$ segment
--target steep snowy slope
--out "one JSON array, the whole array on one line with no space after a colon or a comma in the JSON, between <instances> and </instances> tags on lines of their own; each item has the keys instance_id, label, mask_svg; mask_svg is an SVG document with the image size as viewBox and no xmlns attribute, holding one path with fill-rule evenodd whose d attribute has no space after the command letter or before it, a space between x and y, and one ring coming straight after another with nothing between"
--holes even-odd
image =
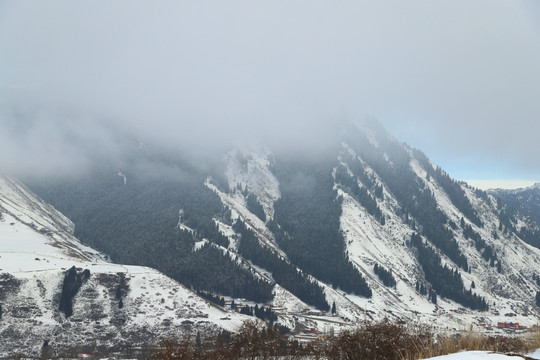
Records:
<instances>
[{"instance_id":1,"label":"steep snowy slope","mask_svg":"<svg viewBox=\"0 0 540 360\"><path fill-rule=\"evenodd\" d=\"M377 125L363 123L354 127L351 134L345 135L335 160L334 175L334 187L341 202L340 228L346 245L347 256L366 280L373 293L371 297L359 296L330 287L319 281L324 290L327 302L337 304L337 314L351 322L388 317L401 321L430 323L441 329L464 329L472 325L477 328L496 326L498 322L518 322L524 326L536 324L539 312L533 300L540 287L535 279L540 268L540 250L525 243L517 231L505 230L499 227L506 210L494 198L453 180L420 153L397 141ZM240 218L256 233L262 245L287 258L273 234L266 225L246 208L245 199L247 192L254 194L263 202L266 214L273 214L273 205L281 195L277 178L272 172L280 165L268 160L272 155L267 152L242 150L229 156L227 172L231 193L226 194L213 187L223 202L231 211L233 220ZM427 272L433 271L420 261L418 249L411 245L411 237L419 235L425 246L441 259L439 269L447 269L457 286L454 290L460 296L448 296L440 287L449 279L441 277L434 280ZM415 197L423 195L436 214L435 219L414 218L427 215L413 209L423 203ZM388 286L374 270L375 265L390 271L397 284ZM515 230L529 228L524 219L515 216ZM358 184L357 189L352 185L338 176L340 170ZM247 191L239 192L238 185ZM269 197L268 192L280 196ZM369 199L361 195L364 190ZM408 175L399 175L404 170ZM438 234L446 240L440 241Z\"/></svg>"},{"instance_id":2,"label":"steep snowy slope","mask_svg":"<svg viewBox=\"0 0 540 360\"><path fill-rule=\"evenodd\" d=\"M46 204L19 182L9 177L0 176L0 333L1 342L0 357L19 352L38 354L45 339L56 349L90 345L118 347L123 344L154 343L165 337L175 337L191 330L207 331L221 329L234 330L248 317L224 310L204 300L177 282L150 268L118 265L106 261L103 255L83 245L72 236L73 224L51 206ZM68 269L73 267L78 275L88 270L89 276L72 300L73 314L68 317L59 310L64 279Z\"/></svg>"},{"instance_id":3,"label":"steep snowy slope","mask_svg":"<svg viewBox=\"0 0 540 360\"><path fill-rule=\"evenodd\" d=\"M338 314L341 318L318 316L303 316L310 312L317 311L316 307L308 305L290 292L275 282L270 272L255 265L250 261L246 261L242 256L237 254L237 258L242 260L253 272L270 281L274 284L273 298L271 304L278 314L279 323L293 329L299 326L306 329L315 328L323 329L330 326L349 328L355 325L359 319L364 317L364 311L338 292L310 275L310 280L322 287L326 300L330 303L335 302L338 306ZM236 192L233 186L231 195L223 193L208 181L206 185L218 194L223 202L231 211L231 217L233 221L240 220L256 235L261 246L268 248L278 256L288 262L286 255L276 243L272 233L261 220L247 209L241 195ZM233 231L228 233L231 238L231 244L235 244L243 239ZM237 252L238 246L232 246L230 251ZM259 189L268 189L263 186Z\"/></svg>"},{"instance_id":4,"label":"steep snowy slope","mask_svg":"<svg viewBox=\"0 0 540 360\"><path fill-rule=\"evenodd\" d=\"M425 279L425 275L416 255L416 250L407 244L414 232L422 232L418 225L414 225L412 214L405 215L402 206L375 171L345 143L340 161L343 165L343 158L354 159L362 163L362 167L383 190L381 198L374 197L385 218L384 226L346 190L340 188L339 192L343 199L341 223L350 257L365 275L375 294L370 301L362 300L358 304L379 313L383 313L390 309L394 315L398 314L407 318L435 324L443 328L462 328L472 324L486 323L494 325L498 322L511 321L529 325L536 324L538 312L533 300L538 287L534 280L533 274L540 269L540 251L524 242L511 232L505 233L498 231L499 218L493 198L478 199L476 192L462 184L459 185L481 218L482 226L475 225L454 205L441 185L425 171L411 153L410 168L416 176L418 182L432 193L437 205L452 224L460 224L461 218L494 249L504 270L500 273L482 257L482 252L477 249L473 240L466 238L461 228L450 229L461 251L467 259L471 271L463 271L441 251L434 247L444 263L459 272L466 288L485 298L489 305L488 311L473 311L462 305L439 295L436 305L416 288L418 281L432 287ZM397 283L395 287L385 287L373 269L375 263L391 269ZM363 188L370 187L358 180Z\"/></svg>"},{"instance_id":5,"label":"steep snowy slope","mask_svg":"<svg viewBox=\"0 0 540 360\"><path fill-rule=\"evenodd\" d=\"M255 146L234 149L225 155L219 154L210 163L187 161L180 156L155 152L137 152L123 163L122 170L130 180L118 182L117 166L105 166L83 178L33 187L75 221L80 238L116 259L123 258L127 262L154 266L188 286L246 304L272 305L281 323L293 328L317 327L321 330L351 326L364 320L388 318L406 323L423 322L442 329L469 329L470 324L479 331L504 321L529 326L536 324L539 313L534 297L540 289L540 250L533 246L540 238L539 228L530 220L514 212L502 201L454 180L419 151L397 141L377 123L369 120L329 133L326 146L292 154ZM71 189L69 196L64 196L63 187Z\"/></svg>"}]
</instances>

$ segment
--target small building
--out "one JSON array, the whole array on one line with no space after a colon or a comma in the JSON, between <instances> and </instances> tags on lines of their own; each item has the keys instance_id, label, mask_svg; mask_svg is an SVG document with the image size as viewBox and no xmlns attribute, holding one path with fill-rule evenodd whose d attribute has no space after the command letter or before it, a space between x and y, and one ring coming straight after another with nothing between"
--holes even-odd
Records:
<instances>
[{"instance_id":1,"label":"small building","mask_svg":"<svg viewBox=\"0 0 540 360\"><path fill-rule=\"evenodd\" d=\"M519 323L507 322L498 322L497 327L499 329L520 330L520 326Z\"/></svg>"}]
</instances>

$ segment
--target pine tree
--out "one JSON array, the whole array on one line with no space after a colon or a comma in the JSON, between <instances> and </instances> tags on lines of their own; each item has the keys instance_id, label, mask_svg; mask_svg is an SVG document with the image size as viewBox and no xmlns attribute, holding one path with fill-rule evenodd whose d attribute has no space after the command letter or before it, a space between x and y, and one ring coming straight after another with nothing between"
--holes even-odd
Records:
<instances>
[{"instance_id":1,"label":"pine tree","mask_svg":"<svg viewBox=\"0 0 540 360\"><path fill-rule=\"evenodd\" d=\"M335 300L332 305L332 309L331 310L332 314L336 314L336 307Z\"/></svg>"},{"instance_id":2,"label":"pine tree","mask_svg":"<svg viewBox=\"0 0 540 360\"><path fill-rule=\"evenodd\" d=\"M428 293L428 300L433 303L436 304L437 304L437 296L435 291L431 289L430 289Z\"/></svg>"},{"instance_id":3,"label":"pine tree","mask_svg":"<svg viewBox=\"0 0 540 360\"><path fill-rule=\"evenodd\" d=\"M201 336L199 331L197 331L196 338L196 347L200 348L201 346Z\"/></svg>"},{"instance_id":4,"label":"pine tree","mask_svg":"<svg viewBox=\"0 0 540 360\"><path fill-rule=\"evenodd\" d=\"M47 340L45 340L42 347L41 352L41 358L43 359L47 359L51 358L53 354L53 350L51 346L49 345L49 341Z\"/></svg>"}]
</instances>

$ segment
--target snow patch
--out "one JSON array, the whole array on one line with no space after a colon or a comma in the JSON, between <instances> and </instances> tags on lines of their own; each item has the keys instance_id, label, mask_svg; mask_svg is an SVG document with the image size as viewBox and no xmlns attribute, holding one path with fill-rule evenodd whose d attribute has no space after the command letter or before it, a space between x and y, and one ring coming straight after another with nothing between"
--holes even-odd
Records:
<instances>
[{"instance_id":1,"label":"snow patch","mask_svg":"<svg viewBox=\"0 0 540 360\"><path fill-rule=\"evenodd\" d=\"M434 357L424 360L523 360L523 357L519 356L513 356L501 354L494 353L485 351L465 351L462 352L446 355ZM540 357L532 357L536 359L540 359Z\"/></svg>"},{"instance_id":2,"label":"snow patch","mask_svg":"<svg viewBox=\"0 0 540 360\"><path fill-rule=\"evenodd\" d=\"M266 216L268 220L273 219L274 213L273 203L280 198L279 183L270 170L272 164L271 155L268 151L260 149L251 149L243 148L229 152L226 157L227 165L227 169L225 173L229 182L229 187L232 191L240 184L242 188L255 195L263 207Z\"/></svg>"}]
</instances>

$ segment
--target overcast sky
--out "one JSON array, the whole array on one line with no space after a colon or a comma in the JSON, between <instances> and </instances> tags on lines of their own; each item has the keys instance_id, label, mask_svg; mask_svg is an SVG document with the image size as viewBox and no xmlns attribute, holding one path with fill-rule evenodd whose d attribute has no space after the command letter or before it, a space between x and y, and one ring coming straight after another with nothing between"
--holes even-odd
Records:
<instances>
[{"instance_id":1,"label":"overcast sky","mask_svg":"<svg viewBox=\"0 0 540 360\"><path fill-rule=\"evenodd\" d=\"M256 131L276 140L286 131L285 142L301 141L303 132L318 133L340 121L374 116L397 138L419 148L454 177L461 179L507 179L540 181L540 1L453 0L449 1L142 1L7 1L0 2L0 165L8 169L31 169L37 166L60 170L85 163L89 152L116 152L115 129L156 141L203 146L223 143L223 139L235 141Z\"/></svg>"}]
</instances>

